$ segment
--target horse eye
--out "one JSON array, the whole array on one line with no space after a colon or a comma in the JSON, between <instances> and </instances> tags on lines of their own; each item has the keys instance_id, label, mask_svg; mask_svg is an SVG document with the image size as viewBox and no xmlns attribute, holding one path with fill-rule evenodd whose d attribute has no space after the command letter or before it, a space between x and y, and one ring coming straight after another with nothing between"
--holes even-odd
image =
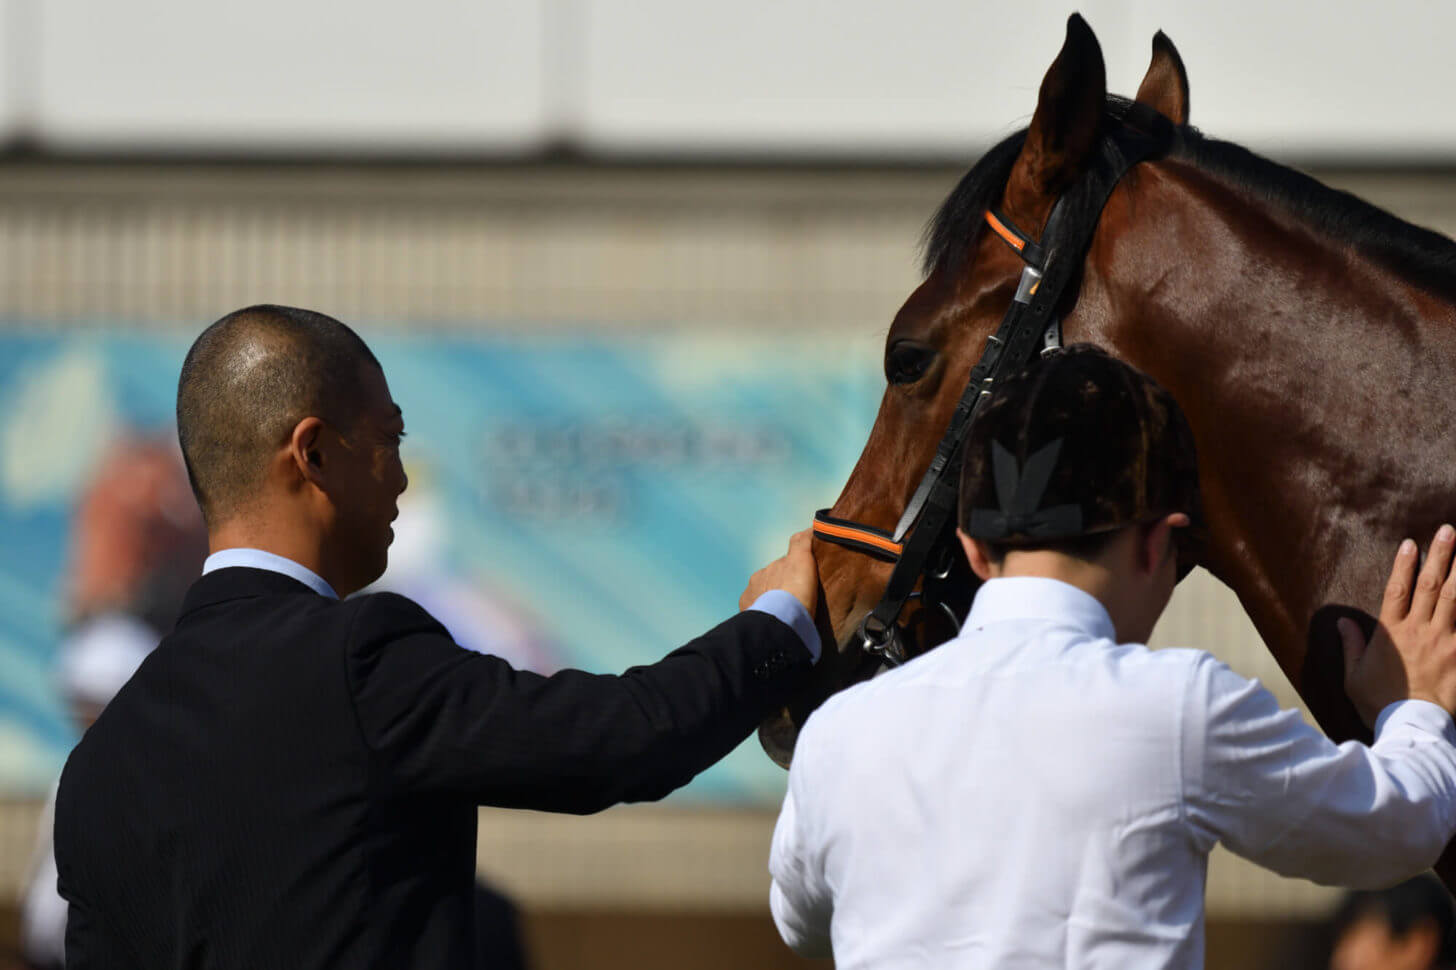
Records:
<instances>
[{"instance_id":1,"label":"horse eye","mask_svg":"<svg viewBox=\"0 0 1456 970\"><path fill-rule=\"evenodd\" d=\"M885 360L885 372L888 382L893 385L913 383L924 376L937 354L933 348L909 341L902 340L891 346L887 352Z\"/></svg>"}]
</instances>

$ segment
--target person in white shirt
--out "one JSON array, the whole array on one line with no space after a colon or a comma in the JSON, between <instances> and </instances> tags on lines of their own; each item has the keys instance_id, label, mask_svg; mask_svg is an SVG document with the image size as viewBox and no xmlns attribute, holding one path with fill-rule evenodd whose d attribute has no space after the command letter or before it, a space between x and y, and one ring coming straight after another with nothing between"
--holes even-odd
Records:
<instances>
[{"instance_id":1,"label":"person in white shirt","mask_svg":"<svg viewBox=\"0 0 1456 970\"><path fill-rule=\"evenodd\" d=\"M995 391L969 433L961 490L960 535L972 568L983 581L960 636L922 657L833 697L809 719L798 741L770 858L772 914L782 936L801 956L833 956L839 968L1202 967L1206 858L1216 843L1282 874L1359 887L1388 885L1430 866L1456 829L1456 575L1451 569L1454 532L1444 525L1431 544L1419 584L1415 543L1405 540L1397 554L1377 633L1368 645L1353 624L1344 625L1347 691L1375 733L1374 744L1334 744L1261 688L1202 651L1144 647L1177 581L1176 535L1198 514L1197 467L1188 426L1172 397L1148 377L1085 345L1043 359Z\"/></svg>"}]
</instances>

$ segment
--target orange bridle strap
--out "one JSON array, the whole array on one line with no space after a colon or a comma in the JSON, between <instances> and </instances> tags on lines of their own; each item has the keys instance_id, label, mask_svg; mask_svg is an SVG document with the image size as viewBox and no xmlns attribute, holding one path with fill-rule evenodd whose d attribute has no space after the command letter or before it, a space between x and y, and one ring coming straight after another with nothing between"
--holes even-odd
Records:
<instances>
[{"instance_id":1,"label":"orange bridle strap","mask_svg":"<svg viewBox=\"0 0 1456 970\"><path fill-rule=\"evenodd\" d=\"M988 208L984 215L985 222L995 233L1023 258L1026 263L1039 272L1045 269L1045 252L1043 247L1018 228L1003 214L992 208Z\"/></svg>"},{"instance_id":2,"label":"orange bridle strap","mask_svg":"<svg viewBox=\"0 0 1456 970\"><path fill-rule=\"evenodd\" d=\"M815 536L835 544L861 551L886 561L898 561L903 552L903 543L895 541L889 533L853 522L828 516L828 509L817 511L812 527Z\"/></svg>"},{"instance_id":3,"label":"orange bridle strap","mask_svg":"<svg viewBox=\"0 0 1456 970\"><path fill-rule=\"evenodd\" d=\"M985 220L992 230L1018 252L1024 250L1027 240L1001 220L993 210L988 209L985 214Z\"/></svg>"}]
</instances>

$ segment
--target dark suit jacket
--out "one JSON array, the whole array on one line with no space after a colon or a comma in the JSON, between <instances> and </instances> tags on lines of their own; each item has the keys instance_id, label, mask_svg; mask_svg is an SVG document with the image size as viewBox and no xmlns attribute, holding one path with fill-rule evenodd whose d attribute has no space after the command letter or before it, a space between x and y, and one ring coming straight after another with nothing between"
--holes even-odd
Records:
<instances>
[{"instance_id":1,"label":"dark suit jacket","mask_svg":"<svg viewBox=\"0 0 1456 970\"><path fill-rule=\"evenodd\" d=\"M741 613L656 663L614 677L566 670L548 678L514 670L500 659L463 650L422 608L397 594L375 594L338 603L272 571L232 568L205 575L190 590L177 625L93 725L68 759L58 793L55 834L61 893L69 900L68 963L72 968L123 967L141 970L464 967L470 965L477 804L588 814L618 802L659 799L728 752L801 683L812 660L793 630L767 613Z\"/></svg>"}]
</instances>

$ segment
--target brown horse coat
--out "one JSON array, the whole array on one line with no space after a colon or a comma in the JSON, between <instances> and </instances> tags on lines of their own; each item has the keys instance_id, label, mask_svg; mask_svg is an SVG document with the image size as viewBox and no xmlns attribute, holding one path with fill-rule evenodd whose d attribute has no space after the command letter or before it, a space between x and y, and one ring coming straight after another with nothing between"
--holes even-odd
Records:
<instances>
[{"instance_id":1,"label":"brown horse coat","mask_svg":"<svg viewBox=\"0 0 1456 970\"><path fill-rule=\"evenodd\" d=\"M1079 280L1063 300L1065 341L1095 341L1156 378L1178 398L1195 433L1210 538L1200 563L1235 591L1259 633L1327 733L1337 740L1370 737L1344 693L1336 617L1350 614L1372 629L1390 559L1402 536L1428 537L1439 523L1456 518L1451 429L1456 405L1456 244L1233 145L1208 139L1187 126L1187 77L1173 45L1160 33L1137 98L1177 124L1173 146L1164 157L1140 164L1121 180L1104 208ZM887 391L863 453L831 514L890 530L926 468L973 365L1015 291L1022 262L997 236L981 230L984 207L992 204L1037 238L1056 199L1083 171L1109 118L1102 54L1089 28L1074 15L1063 49L1045 76L1031 125L990 152L944 204L929 234L926 277L897 313L886 342ZM815 544L824 590L820 620L842 646L885 587L891 566L822 541ZM760 732L767 750L786 761L796 727L824 695L867 673L861 656L843 650L820 665L818 688Z\"/></svg>"}]
</instances>

